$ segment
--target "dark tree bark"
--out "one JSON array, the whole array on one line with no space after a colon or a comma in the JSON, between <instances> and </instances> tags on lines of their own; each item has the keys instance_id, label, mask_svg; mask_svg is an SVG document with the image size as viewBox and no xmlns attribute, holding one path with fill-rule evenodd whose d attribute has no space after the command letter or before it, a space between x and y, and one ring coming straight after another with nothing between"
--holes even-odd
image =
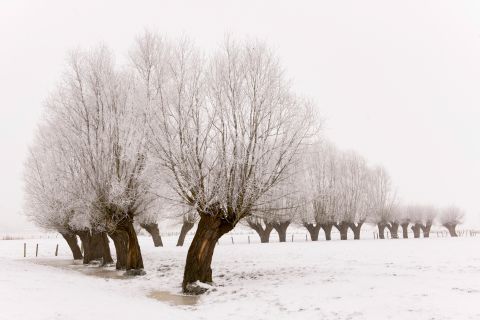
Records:
<instances>
[{"instance_id":1,"label":"dark tree bark","mask_svg":"<svg viewBox=\"0 0 480 320\"><path fill-rule=\"evenodd\" d=\"M338 230L340 232L340 236L341 240L347 240L348 236L347 238L348 233L349 223L343 221L338 224L339 223L335 223L334 225Z\"/></svg>"},{"instance_id":2,"label":"dark tree bark","mask_svg":"<svg viewBox=\"0 0 480 320\"><path fill-rule=\"evenodd\" d=\"M214 216L200 212L200 218L196 232L188 251L185 268L182 289L184 293L195 294L200 294L205 291L191 286L194 282L199 281L205 283L212 283L212 274L211 263L215 247L220 237L232 230L234 225L223 218L223 215L218 214Z\"/></svg>"},{"instance_id":3,"label":"dark tree bark","mask_svg":"<svg viewBox=\"0 0 480 320\"><path fill-rule=\"evenodd\" d=\"M423 233L423 237L425 238L429 238L429 235L433 221L427 221L425 225L420 225L420 227Z\"/></svg>"},{"instance_id":4,"label":"dark tree bark","mask_svg":"<svg viewBox=\"0 0 480 320\"><path fill-rule=\"evenodd\" d=\"M265 222L265 229L260 222L248 221L247 220L248 225L254 230L256 231L260 238L261 243L268 243L271 232L273 230L273 226L271 223Z\"/></svg>"},{"instance_id":5,"label":"dark tree bark","mask_svg":"<svg viewBox=\"0 0 480 320\"><path fill-rule=\"evenodd\" d=\"M279 236L279 242L286 242L286 231L290 223L290 221L286 221L284 222L276 222L272 223L273 227L277 232Z\"/></svg>"},{"instance_id":6,"label":"dark tree bark","mask_svg":"<svg viewBox=\"0 0 480 320\"><path fill-rule=\"evenodd\" d=\"M349 223L349 226L352 231L353 231L354 235L354 240L360 240L360 234L361 228L364 222L365 221L361 221L356 224L354 223Z\"/></svg>"},{"instance_id":7,"label":"dark tree bark","mask_svg":"<svg viewBox=\"0 0 480 320\"><path fill-rule=\"evenodd\" d=\"M116 254L116 269L119 270L125 270L127 265L127 259L128 235L126 232L115 230L116 231L109 232L109 235L112 239L114 243Z\"/></svg>"},{"instance_id":8,"label":"dark tree bark","mask_svg":"<svg viewBox=\"0 0 480 320\"><path fill-rule=\"evenodd\" d=\"M324 231L325 235L325 239L327 240L331 240L331 232L334 225L333 223L327 223L325 224L321 224L321 227Z\"/></svg>"},{"instance_id":9,"label":"dark tree bark","mask_svg":"<svg viewBox=\"0 0 480 320\"><path fill-rule=\"evenodd\" d=\"M182 226L178 240L176 246L183 246L186 236L190 230L194 227L194 222L184 221L182 225Z\"/></svg>"},{"instance_id":10,"label":"dark tree bark","mask_svg":"<svg viewBox=\"0 0 480 320\"><path fill-rule=\"evenodd\" d=\"M83 230L81 231L76 231L80 238L82 242L84 250L83 263L88 264L94 261L101 261L102 265L113 263L113 260L110 253L110 249L108 243L108 238L105 232L92 231L88 230Z\"/></svg>"},{"instance_id":11,"label":"dark tree bark","mask_svg":"<svg viewBox=\"0 0 480 320\"><path fill-rule=\"evenodd\" d=\"M82 231L77 231L82 243L84 252L83 257L83 264L88 264L95 260L99 260L102 258L102 254L98 255L98 250L96 250L95 246L95 242L90 231L91 230L80 230Z\"/></svg>"},{"instance_id":12,"label":"dark tree bark","mask_svg":"<svg viewBox=\"0 0 480 320\"><path fill-rule=\"evenodd\" d=\"M407 221L406 223L402 223L401 225L402 229L402 234L404 239L408 238L408 228L409 224Z\"/></svg>"},{"instance_id":13,"label":"dark tree bark","mask_svg":"<svg viewBox=\"0 0 480 320\"><path fill-rule=\"evenodd\" d=\"M377 223L379 234L379 238L381 239L385 239L385 235L384 233L385 229L387 226L384 222L380 222L378 223Z\"/></svg>"},{"instance_id":14,"label":"dark tree bark","mask_svg":"<svg viewBox=\"0 0 480 320\"><path fill-rule=\"evenodd\" d=\"M83 259L83 256L77 241L77 237L74 233L64 232L60 232L63 237L66 241L72 252L74 260L78 260Z\"/></svg>"},{"instance_id":15,"label":"dark tree bark","mask_svg":"<svg viewBox=\"0 0 480 320\"><path fill-rule=\"evenodd\" d=\"M312 241L318 241L319 232L321 227L321 225L317 223L318 224L308 223L304 223L304 226L308 231L310 235Z\"/></svg>"},{"instance_id":16,"label":"dark tree bark","mask_svg":"<svg viewBox=\"0 0 480 320\"><path fill-rule=\"evenodd\" d=\"M133 221L129 220L125 220L117 225L117 231L125 233L122 237L127 239L126 262L126 269L128 274L133 275L142 275L146 273L143 270L144 266L140 248L138 241L137 235L133 225Z\"/></svg>"},{"instance_id":17,"label":"dark tree bark","mask_svg":"<svg viewBox=\"0 0 480 320\"><path fill-rule=\"evenodd\" d=\"M422 225L418 223L415 223L411 228L414 234L414 238L420 238L420 231L422 227Z\"/></svg>"},{"instance_id":18,"label":"dark tree bark","mask_svg":"<svg viewBox=\"0 0 480 320\"><path fill-rule=\"evenodd\" d=\"M100 237L101 245L103 249L102 251L103 265L110 264L111 264L114 262L111 255L109 243L109 240L106 232L101 232Z\"/></svg>"},{"instance_id":19,"label":"dark tree bark","mask_svg":"<svg viewBox=\"0 0 480 320\"><path fill-rule=\"evenodd\" d=\"M458 236L456 232L456 225L458 224L449 223L443 224L443 225L446 229L447 227L448 232L449 232L451 237L456 237Z\"/></svg>"},{"instance_id":20,"label":"dark tree bark","mask_svg":"<svg viewBox=\"0 0 480 320\"><path fill-rule=\"evenodd\" d=\"M159 230L158 225L157 223L150 223L148 224L140 224L140 226L146 230L151 236L153 240L155 248L156 247L162 247L163 245Z\"/></svg>"},{"instance_id":21,"label":"dark tree bark","mask_svg":"<svg viewBox=\"0 0 480 320\"><path fill-rule=\"evenodd\" d=\"M392 239L398 239L399 237L398 235L399 223L395 222L391 222L390 224L387 224L387 228L389 229L391 236ZM408 229L407 230L408 232Z\"/></svg>"}]
</instances>

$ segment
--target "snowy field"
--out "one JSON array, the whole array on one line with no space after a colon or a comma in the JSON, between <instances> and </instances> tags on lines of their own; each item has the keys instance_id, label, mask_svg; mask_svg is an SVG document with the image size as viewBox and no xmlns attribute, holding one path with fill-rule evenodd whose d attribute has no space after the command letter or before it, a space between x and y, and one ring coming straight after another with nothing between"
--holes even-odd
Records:
<instances>
[{"instance_id":1,"label":"snowy field","mask_svg":"<svg viewBox=\"0 0 480 320\"><path fill-rule=\"evenodd\" d=\"M175 237L164 237L165 248L155 248L148 237L140 236L147 276L127 278L112 268L86 267L72 262L66 243L60 238L13 240L0 241L0 319L139 319L155 317L161 319L355 319L480 319L480 308L477 304L480 298L480 237L383 240L340 241L296 242L262 244L243 242L232 245L230 236L226 235L221 241L214 254L213 268L215 288L199 298L179 295L187 246L180 248L174 247ZM23 258L23 244L27 242L27 258ZM35 243L39 243L39 257L35 258ZM53 256L57 242L60 248L58 257Z\"/></svg>"}]
</instances>

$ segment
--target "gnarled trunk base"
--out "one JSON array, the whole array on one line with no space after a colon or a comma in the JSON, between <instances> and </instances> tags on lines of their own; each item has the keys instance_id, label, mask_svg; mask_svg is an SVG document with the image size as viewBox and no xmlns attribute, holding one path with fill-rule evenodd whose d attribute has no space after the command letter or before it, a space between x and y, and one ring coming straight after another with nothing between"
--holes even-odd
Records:
<instances>
[{"instance_id":1,"label":"gnarled trunk base","mask_svg":"<svg viewBox=\"0 0 480 320\"><path fill-rule=\"evenodd\" d=\"M321 225L317 223L318 224L308 223L304 223L304 226L308 231L310 235L312 241L318 241L319 233L321 226Z\"/></svg>"},{"instance_id":2,"label":"gnarled trunk base","mask_svg":"<svg viewBox=\"0 0 480 320\"><path fill-rule=\"evenodd\" d=\"M417 223L411 226L411 228L414 234L414 238L420 238L420 235L421 225Z\"/></svg>"},{"instance_id":3,"label":"gnarled trunk base","mask_svg":"<svg viewBox=\"0 0 480 320\"><path fill-rule=\"evenodd\" d=\"M327 223L325 224L321 224L321 227L324 231L325 235L325 239L327 240L331 240L331 232L334 225L333 223Z\"/></svg>"},{"instance_id":4,"label":"gnarled trunk base","mask_svg":"<svg viewBox=\"0 0 480 320\"><path fill-rule=\"evenodd\" d=\"M385 228L388 226L384 223L377 223L377 225L379 233L379 238L381 239L385 239L385 233L384 235Z\"/></svg>"},{"instance_id":5,"label":"gnarled trunk base","mask_svg":"<svg viewBox=\"0 0 480 320\"><path fill-rule=\"evenodd\" d=\"M206 214L200 214L200 218L196 232L188 251L184 273L182 287L183 293L194 294L201 294L206 290L193 284L197 281L205 283L212 283L212 274L211 263L215 247L221 236L233 229L234 226L219 216L213 216Z\"/></svg>"},{"instance_id":6,"label":"gnarled trunk base","mask_svg":"<svg viewBox=\"0 0 480 320\"><path fill-rule=\"evenodd\" d=\"M76 235L73 233L64 232L60 232L62 236L66 241L72 252L74 260L79 260L83 259L83 257L82 253L78 244Z\"/></svg>"},{"instance_id":7,"label":"gnarled trunk base","mask_svg":"<svg viewBox=\"0 0 480 320\"><path fill-rule=\"evenodd\" d=\"M83 230L81 231L76 231L80 238L82 242L84 250L83 263L88 264L94 261L101 261L102 265L113 263L113 260L110 253L110 249L108 243L108 239L105 232L92 231L88 230Z\"/></svg>"},{"instance_id":8,"label":"gnarled trunk base","mask_svg":"<svg viewBox=\"0 0 480 320\"><path fill-rule=\"evenodd\" d=\"M183 221L182 228L180 231L180 235L178 236L177 247L182 247L184 242L185 242L185 238L190 230L192 229L195 224L195 223L187 221Z\"/></svg>"},{"instance_id":9,"label":"gnarled trunk base","mask_svg":"<svg viewBox=\"0 0 480 320\"><path fill-rule=\"evenodd\" d=\"M408 229L409 223L403 223L401 224L402 230L402 234L404 239L408 238Z\"/></svg>"},{"instance_id":10,"label":"gnarled trunk base","mask_svg":"<svg viewBox=\"0 0 480 320\"><path fill-rule=\"evenodd\" d=\"M346 222L340 222L339 224L335 223L334 225L340 233L340 239L343 240L347 240L348 238L348 232L349 224Z\"/></svg>"},{"instance_id":11,"label":"gnarled trunk base","mask_svg":"<svg viewBox=\"0 0 480 320\"><path fill-rule=\"evenodd\" d=\"M447 229L451 237L456 237L458 236L456 232L456 224L444 224L443 226Z\"/></svg>"},{"instance_id":12,"label":"gnarled trunk base","mask_svg":"<svg viewBox=\"0 0 480 320\"><path fill-rule=\"evenodd\" d=\"M279 236L279 242L286 242L286 231L290 223L290 221L286 221L284 222L276 222L272 223L273 227L277 232Z\"/></svg>"},{"instance_id":13,"label":"gnarled trunk base","mask_svg":"<svg viewBox=\"0 0 480 320\"><path fill-rule=\"evenodd\" d=\"M352 231L353 231L354 235L354 240L360 240L360 234L361 228L364 222L362 221L361 221L356 224L354 223L350 223L349 226Z\"/></svg>"},{"instance_id":14,"label":"gnarled trunk base","mask_svg":"<svg viewBox=\"0 0 480 320\"><path fill-rule=\"evenodd\" d=\"M392 239L398 239L398 234L399 224L396 222L392 222L389 224L387 224L387 228L389 229L391 236Z\"/></svg>"},{"instance_id":15,"label":"gnarled trunk base","mask_svg":"<svg viewBox=\"0 0 480 320\"><path fill-rule=\"evenodd\" d=\"M163 245L159 230L158 225L157 223L151 223L147 224L140 224L140 226L146 230L151 236L153 240L154 244L155 247L159 247L163 246Z\"/></svg>"}]
</instances>

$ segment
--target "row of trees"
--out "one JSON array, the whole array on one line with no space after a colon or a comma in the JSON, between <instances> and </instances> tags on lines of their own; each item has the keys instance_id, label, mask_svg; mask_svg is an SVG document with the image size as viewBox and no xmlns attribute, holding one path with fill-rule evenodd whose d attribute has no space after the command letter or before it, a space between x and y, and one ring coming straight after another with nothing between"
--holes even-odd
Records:
<instances>
[{"instance_id":1,"label":"row of trees","mask_svg":"<svg viewBox=\"0 0 480 320\"><path fill-rule=\"evenodd\" d=\"M276 55L262 41L239 42L226 39L222 47L207 56L186 39L169 40L147 32L135 40L126 63L118 65L108 48L73 52L61 82L46 103L44 114L25 166L26 213L41 227L60 232L70 246L75 258L82 258L77 242L78 235L84 247L84 263L99 259L105 264L113 262L108 243L111 238L115 246L116 267L132 274L143 274L143 260L135 229L135 223L150 232L156 245L162 245L156 221L174 217L184 220L178 244L182 245L186 234L198 220L198 225L187 254L182 289L186 292L199 293L197 282L212 282L211 260L218 239L244 221L258 232L263 242L274 228L284 241L287 226L293 221L299 221L310 231L312 239L318 239L319 230L323 229L328 240L334 226L346 240L349 227L358 240L363 223L368 221L393 230L408 220L415 230L428 230L433 220L428 208L415 206L400 211L389 176L382 167L371 168L361 156L352 152L341 152L332 145L320 139L312 103L294 93ZM454 230L454 218L448 220Z\"/></svg>"},{"instance_id":2,"label":"row of trees","mask_svg":"<svg viewBox=\"0 0 480 320\"><path fill-rule=\"evenodd\" d=\"M266 205L262 198L289 177L307 142L316 130L311 103L294 94L276 56L261 42L238 42L227 39L222 47L209 56L184 39L173 41L148 32L137 38L130 52L127 64L117 65L112 54L105 46L88 52L78 51L71 54L62 81L47 101L43 119L25 165L26 213L40 226L60 232L71 247L75 257L80 257L76 236L81 238L85 251L84 263L99 258L105 263L112 262L108 244L109 238L113 240L116 253L116 266L132 274L142 274L144 265L134 223L145 226L149 232L158 233L155 222L167 216L165 211L174 204L191 225L192 217L198 217L198 226L187 255L182 289L186 292L199 292L195 282L212 282L211 260L217 240L232 229L242 220Z\"/></svg>"},{"instance_id":3,"label":"row of trees","mask_svg":"<svg viewBox=\"0 0 480 320\"><path fill-rule=\"evenodd\" d=\"M455 226L463 221L464 212L453 205L442 209L426 205L402 205L398 198L390 177L385 169L380 166L370 167L364 158L355 153L341 151L329 142L324 141L311 144L302 160L302 167L287 184L288 192L283 192L282 202L272 206L275 195L269 194L272 201L268 207L269 210L276 211L266 215L252 216L246 220L248 225L258 233L262 242L268 242L270 231L277 230L280 241L285 241L287 227L292 223L303 225L308 231L313 242L318 240L320 229L324 231L326 240L330 240L332 229L336 227L342 240L346 240L349 228L353 233L355 239L360 239L360 232L363 225L369 223L377 225L380 239L384 239L385 228L389 230L393 238L398 238L399 226L403 228L403 237L407 239L409 225L416 238L423 232L424 237L428 237L432 225L436 220L448 230L452 236L456 236Z\"/></svg>"}]
</instances>

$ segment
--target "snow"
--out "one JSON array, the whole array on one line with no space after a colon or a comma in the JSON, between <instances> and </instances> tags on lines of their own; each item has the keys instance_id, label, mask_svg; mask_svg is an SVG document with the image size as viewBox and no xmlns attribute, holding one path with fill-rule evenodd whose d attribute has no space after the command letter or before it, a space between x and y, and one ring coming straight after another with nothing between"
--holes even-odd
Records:
<instances>
[{"instance_id":1,"label":"snow","mask_svg":"<svg viewBox=\"0 0 480 320\"><path fill-rule=\"evenodd\" d=\"M60 238L0 241L0 319L83 319L106 318L126 319L152 316L170 319L286 319L312 317L320 319L480 319L480 310L476 304L480 297L480 237L415 239L343 241L296 242L261 244L235 240L241 235L234 235L235 245L230 242L230 235L226 235L216 249L213 261L214 288L200 298L179 295L187 247L175 248L176 237L164 237L165 247L155 248L148 237L140 237L147 275L142 277L126 277L111 268L89 267L72 263L66 243ZM39 258L34 257L35 243L39 243ZM23 243L27 243L27 258L23 258ZM55 246L59 243L59 256L54 258Z\"/></svg>"}]
</instances>

